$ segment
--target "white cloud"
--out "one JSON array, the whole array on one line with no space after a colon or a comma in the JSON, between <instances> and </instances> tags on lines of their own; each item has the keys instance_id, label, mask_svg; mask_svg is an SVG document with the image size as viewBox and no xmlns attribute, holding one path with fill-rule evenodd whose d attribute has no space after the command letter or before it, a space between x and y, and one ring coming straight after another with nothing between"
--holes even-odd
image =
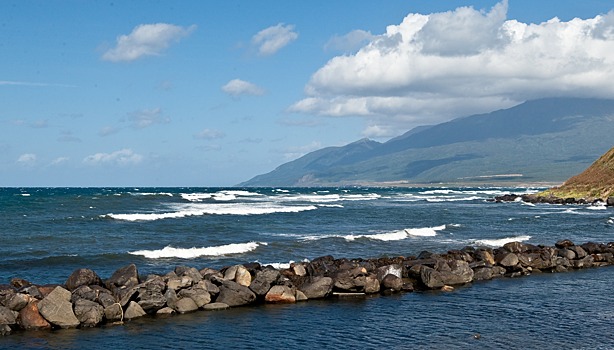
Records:
<instances>
[{"instance_id":1,"label":"white cloud","mask_svg":"<svg viewBox=\"0 0 614 350\"><path fill-rule=\"evenodd\" d=\"M246 95L263 95L265 91L260 87L252 83L239 79L233 79L223 86L222 90L226 93L233 96Z\"/></svg>"},{"instance_id":2,"label":"white cloud","mask_svg":"<svg viewBox=\"0 0 614 350\"><path fill-rule=\"evenodd\" d=\"M128 165L135 165L139 163L143 160L143 156L134 152L133 150L129 149L124 149L110 153L98 153L88 156L83 159L83 163L90 165L119 165L123 166Z\"/></svg>"},{"instance_id":3,"label":"white cloud","mask_svg":"<svg viewBox=\"0 0 614 350\"><path fill-rule=\"evenodd\" d=\"M322 148L321 143L317 141L313 141L306 145L299 146L295 147L289 147L282 151L283 155L286 160L291 160L296 159L306 154L311 152Z\"/></svg>"},{"instance_id":4,"label":"white cloud","mask_svg":"<svg viewBox=\"0 0 614 350\"><path fill-rule=\"evenodd\" d=\"M170 122L169 118L164 116L161 108L157 108L149 109L145 109L137 111L130 113L129 118L131 122L133 127L137 129L142 129L157 124L164 124Z\"/></svg>"},{"instance_id":5,"label":"white cloud","mask_svg":"<svg viewBox=\"0 0 614 350\"><path fill-rule=\"evenodd\" d=\"M179 41L190 34L196 29L195 24L186 28L166 23L157 23L155 24L144 24L136 26L130 34L117 37L115 47L108 50L102 55L102 59L113 62L128 61L133 61L144 56L160 55L165 50L173 43Z\"/></svg>"},{"instance_id":6,"label":"white cloud","mask_svg":"<svg viewBox=\"0 0 614 350\"><path fill-rule=\"evenodd\" d=\"M35 164L37 160L37 158L36 154L31 153L27 153L19 156L19 158L17 160L18 163L27 166L31 166Z\"/></svg>"},{"instance_id":7,"label":"white cloud","mask_svg":"<svg viewBox=\"0 0 614 350\"><path fill-rule=\"evenodd\" d=\"M373 124L368 126L362 133L364 137L371 138L387 138L398 134L399 130L390 127Z\"/></svg>"},{"instance_id":8,"label":"white cloud","mask_svg":"<svg viewBox=\"0 0 614 350\"><path fill-rule=\"evenodd\" d=\"M102 128L98 131L99 136L103 137L111 135L116 133L120 130L118 128L111 126L106 126Z\"/></svg>"},{"instance_id":9,"label":"white cloud","mask_svg":"<svg viewBox=\"0 0 614 350\"><path fill-rule=\"evenodd\" d=\"M59 157L55 159L51 162L51 165L59 165L68 161L69 161L69 158L67 157Z\"/></svg>"},{"instance_id":10,"label":"white cloud","mask_svg":"<svg viewBox=\"0 0 614 350\"><path fill-rule=\"evenodd\" d=\"M290 43L298 38L298 33L294 32L294 25L285 25L282 23L275 25L262 30L252 37L252 44L257 47L259 54L265 56L272 55Z\"/></svg>"},{"instance_id":11,"label":"white cloud","mask_svg":"<svg viewBox=\"0 0 614 350\"><path fill-rule=\"evenodd\" d=\"M325 45L325 49L330 50L335 50L345 52L352 52L362 47L369 42L376 38L376 36L367 31L361 30L354 30L342 36L336 35L329 40Z\"/></svg>"},{"instance_id":12,"label":"white cloud","mask_svg":"<svg viewBox=\"0 0 614 350\"><path fill-rule=\"evenodd\" d=\"M574 19L564 23L556 18L540 24L528 24L506 19L507 1L503 1L488 11L480 11L465 6L452 11L427 15L408 14L401 24L388 26L385 33L376 37L354 54L334 57L313 74L305 89L306 97L289 107L290 112L303 112L336 117L347 116L366 117L381 128L404 127L441 122L454 117L506 108L529 99L559 96L614 98L614 20L614 11L588 19Z\"/></svg>"},{"instance_id":13,"label":"white cloud","mask_svg":"<svg viewBox=\"0 0 614 350\"><path fill-rule=\"evenodd\" d=\"M208 140L219 139L225 137L225 134L221 131L213 129L204 129L193 136L195 137L193 138L200 139Z\"/></svg>"}]
</instances>

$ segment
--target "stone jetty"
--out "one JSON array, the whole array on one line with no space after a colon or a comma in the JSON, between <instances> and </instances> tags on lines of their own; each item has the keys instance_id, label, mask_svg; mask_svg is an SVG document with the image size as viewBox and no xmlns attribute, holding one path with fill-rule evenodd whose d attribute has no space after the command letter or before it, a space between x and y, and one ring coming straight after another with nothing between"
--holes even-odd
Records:
<instances>
[{"instance_id":1,"label":"stone jetty","mask_svg":"<svg viewBox=\"0 0 614 350\"><path fill-rule=\"evenodd\" d=\"M13 278L8 285L0 285L0 334L7 335L16 331L48 329L83 328L122 323L140 317L154 317L200 311L210 311L264 303L293 303L316 299L431 290L453 291L455 286L477 281L550 272L563 272L578 269L614 265L614 242L603 244L591 242L577 245L569 240L561 240L553 246L534 245L518 242L509 243L499 248L469 247L440 254L425 251L416 256L369 259L336 259L331 256L320 257L308 262L293 263L287 268L279 269L254 263L224 267L220 270L180 266L163 275L139 275L137 267L133 264L120 268L107 279L100 278L94 271L84 268L75 270L62 284L38 285L20 278Z\"/></svg>"}]
</instances>

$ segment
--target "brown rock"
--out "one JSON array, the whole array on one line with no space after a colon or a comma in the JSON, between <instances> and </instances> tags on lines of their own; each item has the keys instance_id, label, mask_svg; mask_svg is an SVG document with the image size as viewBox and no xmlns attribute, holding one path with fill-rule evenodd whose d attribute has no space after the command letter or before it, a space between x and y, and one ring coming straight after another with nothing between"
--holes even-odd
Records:
<instances>
[{"instance_id":1,"label":"brown rock","mask_svg":"<svg viewBox=\"0 0 614 350\"><path fill-rule=\"evenodd\" d=\"M35 302L31 302L19 311L18 322L21 328L27 330L51 329L51 325L39 312L39 310Z\"/></svg>"},{"instance_id":2,"label":"brown rock","mask_svg":"<svg viewBox=\"0 0 614 350\"><path fill-rule=\"evenodd\" d=\"M269 303L295 303L296 299L295 292L290 287L283 285L276 285L271 288L265 297L265 301Z\"/></svg>"}]
</instances>

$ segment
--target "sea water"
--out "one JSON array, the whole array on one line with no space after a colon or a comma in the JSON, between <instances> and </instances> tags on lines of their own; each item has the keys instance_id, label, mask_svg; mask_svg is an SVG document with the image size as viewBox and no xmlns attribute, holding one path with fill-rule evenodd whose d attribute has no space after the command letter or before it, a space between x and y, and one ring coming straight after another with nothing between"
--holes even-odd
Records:
<instances>
[{"instance_id":1,"label":"sea water","mask_svg":"<svg viewBox=\"0 0 614 350\"><path fill-rule=\"evenodd\" d=\"M219 268L237 263L258 262L283 268L293 261L307 261L323 255L369 258L416 255L425 250L441 252L470 245L497 246L513 241L551 245L562 238L578 242L614 242L614 209L598 206L531 205L523 202L499 203L488 201L498 194L536 192L533 188L119 188L0 188L0 283L8 283L13 276L39 283L63 283L75 268L90 267L104 279L126 264L136 263L140 274L165 273L180 265ZM211 313L199 312L162 319L138 319L121 326L107 326L90 330L66 330L50 332L19 332L0 339L0 347L29 348L189 348L212 347L243 348L478 348L614 348L614 304L610 299L614 268L607 267L561 274L546 274L476 283L456 289L453 293L421 292L382 297L315 301L290 305L263 305Z\"/></svg>"}]
</instances>

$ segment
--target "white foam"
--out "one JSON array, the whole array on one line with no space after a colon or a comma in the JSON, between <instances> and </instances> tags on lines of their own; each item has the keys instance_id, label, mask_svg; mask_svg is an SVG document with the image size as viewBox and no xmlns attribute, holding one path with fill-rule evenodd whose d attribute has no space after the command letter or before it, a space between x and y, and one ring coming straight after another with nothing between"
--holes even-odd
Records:
<instances>
[{"instance_id":1,"label":"white foam","mask_svg":"<svg viewBox=\"0 0 614 350\"><path fill-rule=\"evenodd\" d=\"M139 192L133 193L135 192L130 192L131 195L138 196L159 196L157 195L164 196L168 196L173 197L173 195L172 193L164 192Z\"/></svg>"},{"instance_id":2,"label":"white foam","mask_svg":"<svg viewBox=\"0 0 614 350\"><path fill-rule=\"evenodd\" d=\"M27 193L22 193L21 196L26 197L28 197L32 195L28 193Z\"/></svg>"},{"instance_id":3,"label":"white foam","mask_svg":"<svg viewBox=\"0 0 614 350\"><path fill-rule=\"evenodd\" d=\"M590 205L592 206L588 206L587 209L592 210L607 210L607 209L606 205Z\"/></svg>"},{"instance_id":4,"label":"white foam","mask_svg":"<svg viewBox=\"0 0 614 350\"><path fill-rule=\"evenodd\" d=\"M128 252L130 254L143 256L150 259L169 258L181 258L188 259L206 256L210 256L214 257L228 255L245 253L255 250L260 245L266 245L266 243L248 242L250 243L237 243L224 245L220 246L204 247L199 248L195 247L189 248L176 248L171 246L167 246L162 249L156 250L144 250Z\"/></svg>"},{"instance_id":5,"label":"white foam","mask_svg":"<svg viewBox=\"0 0 614 350\"><path fill-rule=\"evenodd\" d=\"M317 204L318 207L322 207L337 208L344 208L344 206L340 204Z\"/></svg>"},{"instance_id":6,"label":"white foam","mask_svg":"<svg viewBox=\"0 0 614 350\"><path fill-rule=\"evenodd\" d=\"M520 236L509 237L498 239L489 239L477 240L476 239L475 244L480 245L482 245L494 247L499 247L511 242L521 242L529 240L532 237L527 235L522 235Z\"/></svg>"},{"instance_id":7,"label":"white foam","mask_svg":"<svg viewBox=\"0 0 614 350\"><path fill-rule=\"evenodd\" d=\"M420 237L429 237L436 236L438 231L444 230L446 227L446 225L440 225L442 226L419 228L412 228L395 231L376 234L364 235L355 235L335 236L337 237L341 237L349 241L353 241L359 238L364 238L383 241L396 241L405 239L411 236Z\"/></svg>"},{"instance_id":8,"label":"white foam","mask_svg":"<svg viewBox=\"0 0 614 350\"><path fill-rule=\"evenodd\" d=\"M304 211L315 210L317 206L289 206L275 205L264 203L238 203L234 204L186 204L175 206L175 211L168 212L148 213L115 214L111 213L101 216L108 217L119 220L132 221L151 221L163 219L180 218L191 216L214 215L260 215L278 213L295 213Z\"/></svg>"}]
</instances>

